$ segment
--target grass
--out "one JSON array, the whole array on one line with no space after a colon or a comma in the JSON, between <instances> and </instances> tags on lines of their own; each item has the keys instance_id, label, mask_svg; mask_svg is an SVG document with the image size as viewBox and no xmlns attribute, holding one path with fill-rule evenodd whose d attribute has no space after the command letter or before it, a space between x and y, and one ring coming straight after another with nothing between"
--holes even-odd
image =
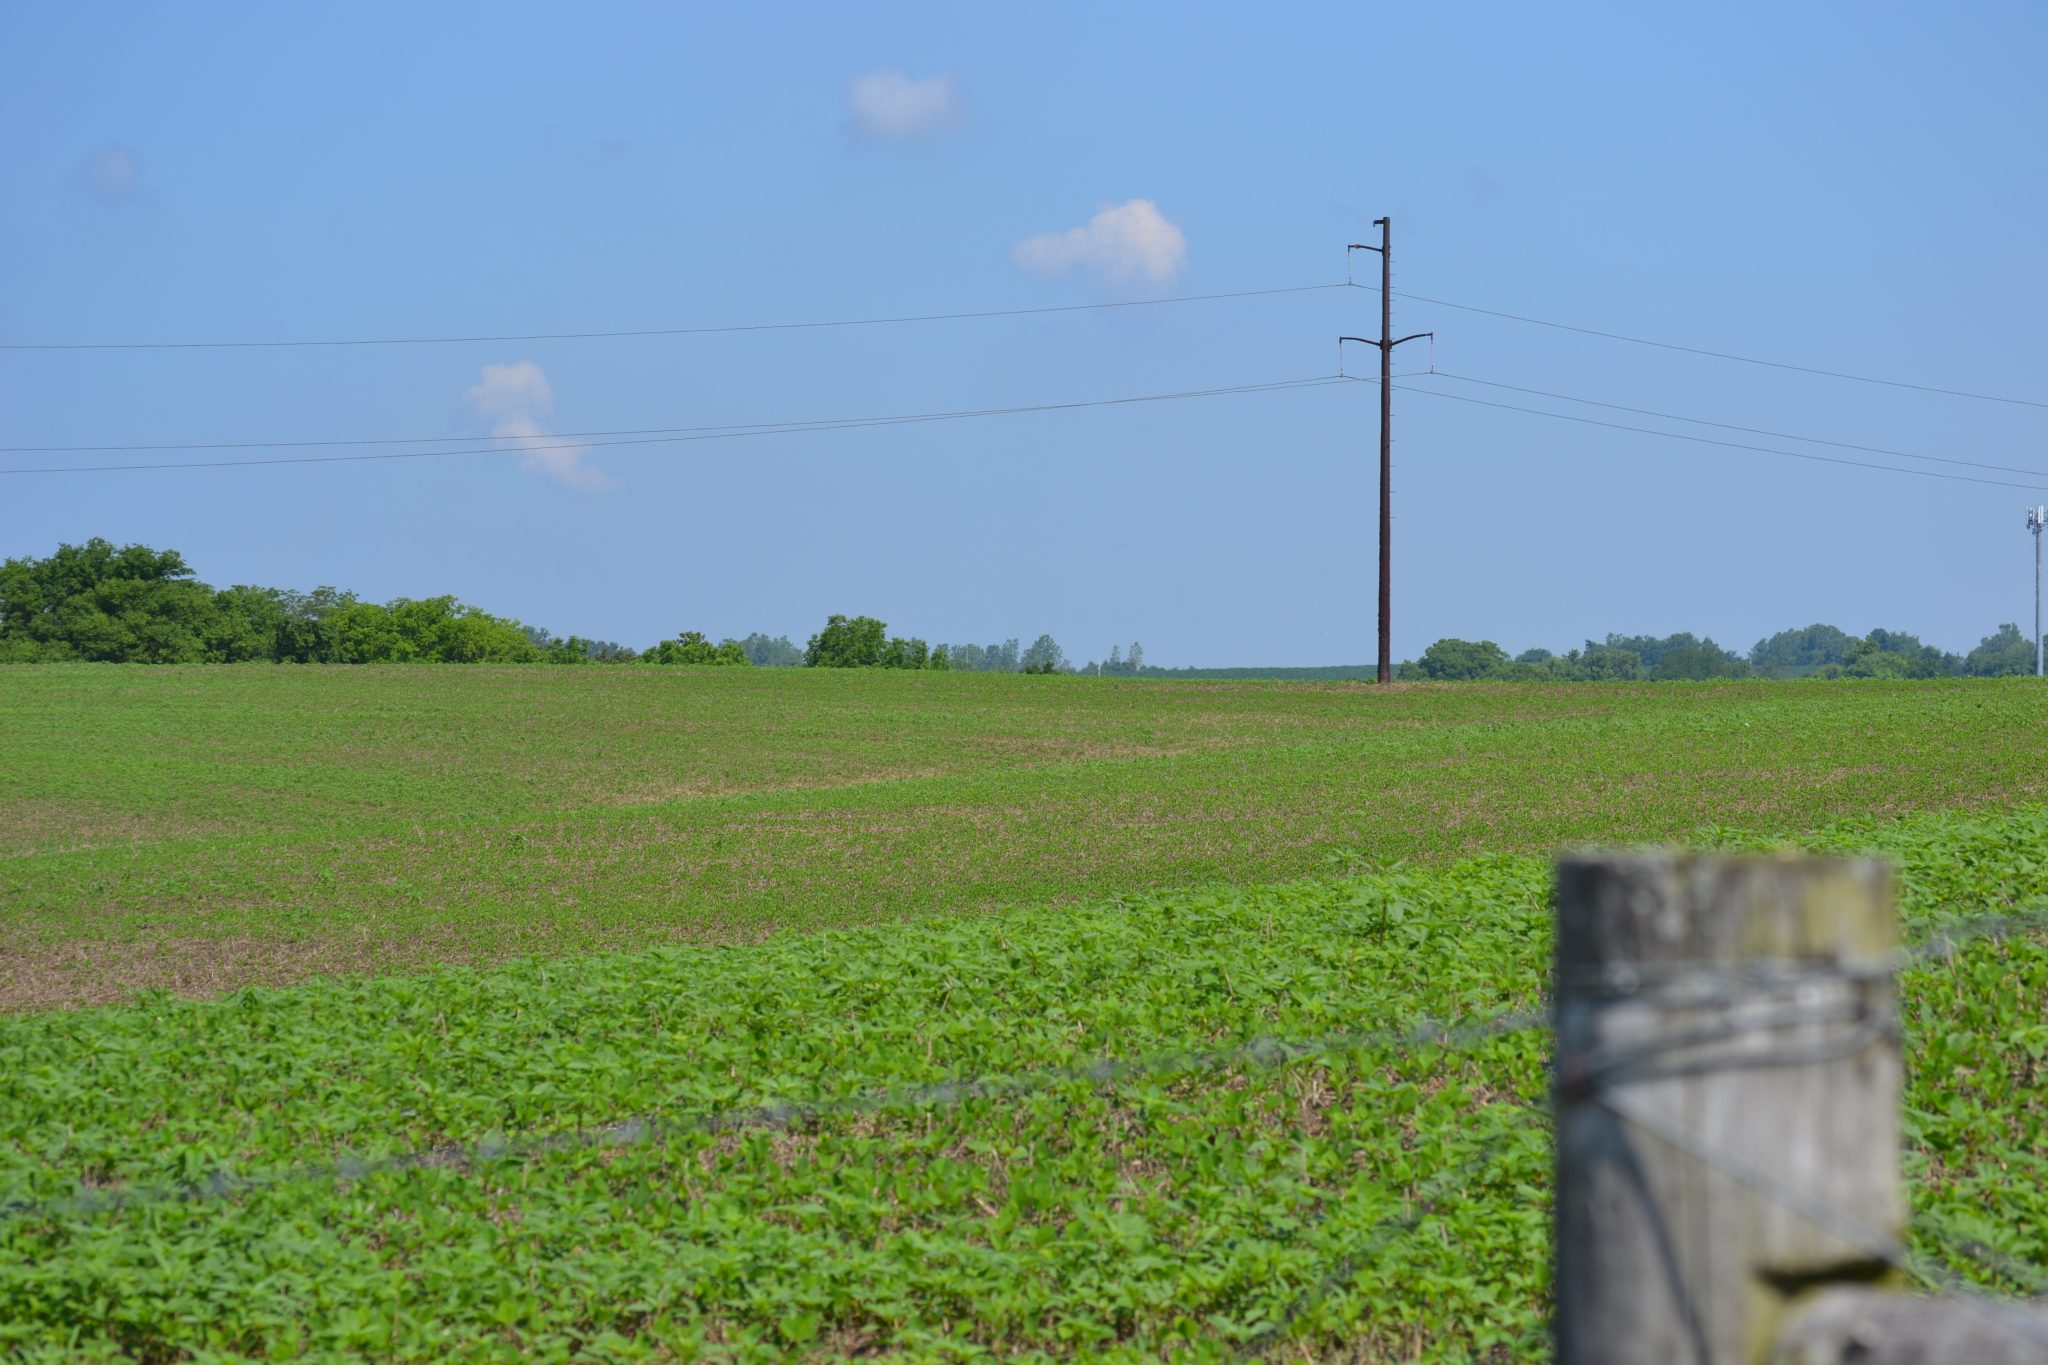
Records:
<instances>
[{"instance_id":1,"label":"grass","mask_svg":"<svg viewBox=\"0 0 2048 1365\"><path fill-rule=\"evenodd\" d=\"M1851 816L2006 805L2048 794L2040 766L2014 761L2013 739L2048 720L2048 693L2024 680L1996 683L1392 687L807 671L596 668L140 668L57 666L0 669L0 1011L111 1002L157 986L200 995L339 972L388 971L678 943L742 943L771 935L1187 887L1288 879L1318 872L1333 849L1430 865L1590 841L1671 838L1717 823L1796 833Z\"/></svg>"},{"instance_id":2,"label":"grass","mask_svg":"<svg viewBox=\"0 0 2048 1365\"><path fill-rule=\"evenodd\" d=\"M1229 1359L1250 1347L1297 1360L1519 1362L1543 1355L1549 1173L1541 1030L1510 1032L1451 1047L1394 1045L1376 1033L1422 1016L1487 1016L1536 1002L1550 961L1547 858L1498 855L1214 892L1185 892L771 939L337 982L0 1019L0 1345L25 1359L768 1360L884 1353L903 1358ZM1921 1250L1941 1256L1971 1237L2048 1272L2048 933L1977 942L1905 976L1907 1171ZM2041 903L2048 894L2048 807L1838 822L1797 842L1824 851L1874 850L1897 860L1910 930ZM895 1090L892 1102L744 1125L691 1124L692 1115L1068 1067L1048 1083L985 1094ZM304 1164L434 1149L459 1144L421 1163L323 1179ZM1184 1055L1269 1037L1299 1042L1368 1034L1292 1057L1257 1049L1210 1062ZM1109 1081L1072 1072L1078 1058L1166 1059ZM205 1192L215 1171L234 1175L214 1196L109 1203L123 1192ZM1706 841L1741 849L1784 841L1721 829ZM476 1147L494 1133L538 1149ZM668 1128L605 1128L628 1115Z\"/></svg>"}]
</instances>

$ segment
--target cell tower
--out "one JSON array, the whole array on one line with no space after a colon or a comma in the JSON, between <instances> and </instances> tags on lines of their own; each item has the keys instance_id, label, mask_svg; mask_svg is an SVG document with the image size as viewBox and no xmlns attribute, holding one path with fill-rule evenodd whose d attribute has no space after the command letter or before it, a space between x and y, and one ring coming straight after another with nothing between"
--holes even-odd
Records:
<instances>
[{"instance_id":1,"label":"cell tower","mask_svg":"<svg viewBox=\"0 0 2048 1365\"><path fill-rule=\"evenodd\" d=\"M2035 506L2027 509L2027 524L2034 536L2036 552L2036 603L2034 625L2034 642L2036 646L2036 677L2043 677L2044 669L2042 626L2042 536L2044 528L2048 528L2048 506Z\"/></svg>"}]
</instances>

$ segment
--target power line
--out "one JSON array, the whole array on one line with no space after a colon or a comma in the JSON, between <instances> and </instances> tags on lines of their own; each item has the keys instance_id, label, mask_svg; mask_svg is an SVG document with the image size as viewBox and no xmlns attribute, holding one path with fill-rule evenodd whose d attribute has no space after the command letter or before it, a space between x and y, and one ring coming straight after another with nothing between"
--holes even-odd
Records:
<instances>
[{"instance_id":1,"label":"power line","mask_svg":"<svg viewBox=\"0 0 2048 1365\"><path fill-rule=\"evenodd\" d=\"M311 339L141 342L0 343L0 351L136 351L352 347L549 341L660 337L809 330L937 322L1135 308L1306 293L1347 287L1340 282L1097 303L794 322L529 334Z\"/></svg>"},{"instance_id":2,"label":"power line","mask_svg":"<svg viewBox=\"0 0 2048 1365\"><path fill-rule=\"evenodd\" d=\"M1969 399L2048 409L2048 401L1974 392L1807 366L1616 333L1395 290L1396 297L1552 329L1693 355L1823 377ZM1351 284L1347 287L1370 289L1370 285Z\"/></svg>"},{"instance_id":3,"label":"power line","mask_svg":"<svg viewBox=\"0 0 2048 1365\"><path fill-rule=\"evenodd\" d=\"M997 417L1315 388L1348 382L1332 375L1156 394L1005 407L708 428L651 429L677 433L586 441L545 440L480 448L434 449L240 459L118 464L52 466L0 470L0 476L290 465L420 459L464 455L530 454L553 450L583 450L621 446L669 444ZM466 441L480 438L429 438Z\"/></svg>"},{"instance_id":4,"label":"power line","mask_svg":"<svg viewBox=\"0 0 2048 1365\"><path fill-rule=\"evenodd\" d=\"M2048 478L2048 471L1921 454L1752 427L1634 407L1545 390L1503 383L1439 370L1432 372L1432 376L1498 389L1640 415L1740 432L1901 458Z\"/></svg>"},{"instance_id":5,"label":"power line","mask_svg":"<svg viewBox=\"0 0 2048 1365\"><path fill-rule=\"evenodd\" d=\"M1404 391L1449 400L1564 421L1700 444L1783 456L1804 460L1897 473L1920 477L2041 492L2044 483L2027 484L1909 468L1672 432L1559 413L1408 385L1395 385ZM1369 382L1352 378L1343 382Z\"/></svg>"}]
</instances>

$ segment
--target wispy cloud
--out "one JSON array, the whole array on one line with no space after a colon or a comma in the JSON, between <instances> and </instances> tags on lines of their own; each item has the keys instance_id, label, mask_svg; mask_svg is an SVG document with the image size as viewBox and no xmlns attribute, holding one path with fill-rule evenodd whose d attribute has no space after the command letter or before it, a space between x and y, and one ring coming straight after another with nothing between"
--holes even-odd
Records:
<instances>
[{"instance_id":1,"label":"wispy cloud","mask_svg":"<svg viewBox=\"0 0 2048 1365\"><path fill-rule=\"evenodd\" d=\"M141 177L141 163L132 149L116 144L111 144L92 154L86 161L85 174L88 185L94 194L108 202L122 202L137 193Z\"/></svg>"},{"instance_id":2,"label":"wispy cloud","mask_svg":"<svg viewBox=\"0 0 2048 1365\"><path fill-rule=\"evenodd\" d=\"M845 103L855 131L862 136L877 141L907 141L924 139L966 127L972 114L967 94L953 76L947 73L914 80L899 68L869 72L852 79L845 93Z\"/></svg>"},{"instance_id":3,"label":"wispy cloud","mask_svg":"<svg viewBox=\"0 0 2048 1365\"><path fill-rule=\"evenodd\" d=\"M1117 281L1140 278L1156 284L1168 283L1178 276L1187 264L1187 242L1182 230L1164 217L1151 199L1135 199L1099 210L1087 224L1061 233L1041 234L1019 241L1013 255L1020 266L1045 275L1060 275L1076 269L1092 270L1107 280Z\"/></svg>"},{"instance_id":4,"label":"wispy cloud","mask_svg":"<svg viewBox=\"0 0 2048 1365\"><path fill-rule=\"evenodd\" d=\"M614 476L583 462L591 448L548 436L541 425L554 411L554 392L541 367L529 360L511 364L483 366L478 383L465 392L464 397L479 416L490 423L493 436L525 450L524 467L548 476L576 491L587 493L611 492L622 485Z\"/></svg>"}]
</instances>

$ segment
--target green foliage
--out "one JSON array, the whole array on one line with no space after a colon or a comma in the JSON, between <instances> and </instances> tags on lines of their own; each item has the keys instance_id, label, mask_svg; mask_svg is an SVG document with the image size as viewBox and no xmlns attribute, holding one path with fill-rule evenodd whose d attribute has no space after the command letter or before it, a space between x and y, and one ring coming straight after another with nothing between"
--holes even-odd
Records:
<instances>
[{"instance_id":1,"label":"green foliage","mask_svg":"<svg viewBox=\"0 0 2048 1365\"><path fill-rule=\"evenodd\" d=\"M1965 658L1963 668L1969 675L1980 677L2021 676L2034 674L2036 664L2036 648L2015 623L2003 623L1993 635L1985 637Z\"/></svg>"},{"instance_id":2,"label":"green foliage","mask_svg":"<svg viewBox=\"0 0 2048 1365\"><path fill-rule=\"evenodd\" d=\"M1486 677L1508 661L1506 653L1492 641L1471 642L1447 637L1434 643L1424 651L1416 669L1421 677L1431 681L1468 681Z\"/></svg>"},{"instance_id":3,"label":"green foliage","mask_svg":"<svg viewBox=\"0 0 2048 1365\"><path fill-rule=\"evenodd\" d=\"M884 651L887 646L886 624L877 618L862 616L850 618L839 614L830 615L824 629L810 637L805 652L805 665L809 667L877 667L881 665Z\"/></svg>"},{"instance_id":4,"label":"green foliage","mask_svg":"<svg viewBox=\"0 0 2048 1365\"><path fill-rule=\"evenodd\" d=\"M240 992L204 1003L156 995L132 1006L0 1021L0 1203L234 1174L284 1177L237 1193L127 1207L41 1207L0 1216L0 1351L26 1358L775 1359L801 1354L1220 1360L1277 1326L1276 1355L1470 1362L1542 1358L1549 1228L1548 1038L1540 1029L1450 1048L1369 1041L1423 1017L1471 1017L1537 1005L1551 965L1548 859L1504 856L1363 871L1358 855L1336 855L1336 875L1284 884L1139 896L849 932ZM2048 933L1976 943L1902 977L1908 1186L1921 1250L1973 1237L2036 1269L2048 1267ZM1904 914L1913 933L2048 899L2048 809L1844 823L1805 838L1709 830L1712 845L1880 852L1899 862ZM581 1131L594 1135L526 1154L437 1160L322 1182L293 1176L303 1165ZM874 1113L825 1112L776 1128L689 1128L689 1116L765 1103L852 1100L887 1089L900 1099ZM1111 1080L1080 1074L961 1098L927 1089L962 1077L1035 1075L1102 1057L1162 1060ZM1261 1037L1304 1042L1343 1034L1355 1040L1285 1062L1208 1056ZM657 1137L603 1126L633 1115L672 1125Z\"/></svg>"},{"instance_id":5,"label":"green foliage","mask_svg":"<svg viewBox=\"0 0 2048 1365\"><path fill-rule=\"evenodd\" d=\"M541 652L543 661L551 664L564 665L631 662L637 659L637 652L628 647L612 642L586 639L580 636L556 637L543 627L521 626L522 632Z\"/></svg>"},{"instance_id":6,"label":"green foliage","mask_svg":"<svg viewBox=\"0 0 2048 1365\"><path fill-rule=\"evenodd\" d=\"M934 650L921 638L888 637L885 623L874 617L862 616L850 618L837 614L830 616L823 630L811 637L804 655L805 665L816 667L921 670L936 668L950 670L955 664L942 645L937 653L946 659L943 663L934 662Z\"/></svg>"},{"instance_id":7,"label":"green foliage","mask_svg":"<svg viewBox=\"0 0 2048 1365\"><path fill-rule=\"evenodd\" d=\"M1832 625L1817 623L1803 629L1782 631L1757 642L1750 652L1748 662L1760 676L1779 678L1807 676L1830 665L1845 665L1848 661L1856 638Z\"/></svg>"},{"instance_id":8,"label":"green foliage","mask_svg":"<svg viewBox=\"0 0 2048 1365\"><path fill-rule=\"evenodd\" d=\"M779 667L802 666L805 662L805 652L791 641L788 636L770 637L756 631L739 642L754 666Z\"/></svg>"},{"instance_id":9,"label":"green foliage","mask_svg":"<svg viewBox=\"0 0 2048 1365\"><path fill-rule=\"evenodd\" d=\"M638 656L638 662L659 665L720 666L749 666L752 662L742 641L727 639L714 646L702 632L684 631L676 639L663 641Z\"/></svg>"},{"instance_id":10,"label":"green foliage","mask_svg":"<svg viewBox=\"0 0 2048 1365\"><path fill-rule=\"evenodd\" d=\"M95 537L82 546L64 545L46 559L16 558L0 564L0 634L22 655L32 646L33 658L132 663L208 662L230 632L211 588L194 580L191 569L176 551L156 551L138 544L117 549L109 542Z\"/></svg>"},{"instance_id":11,"label":"green foliage","mask_svg":"<svg viewBox=\"0 0 2048 1365\"><path fill-rule=\"evenodd\" d=\"M1030 673L1047 674L1066 671L1067 665L1063 650L1049 634L1041 634L1024 653L1021 660L1024 672Z\"/></svg>"},{"instance_id":12,"label":"green foliage","mask_svg":"<svg viewBox=\"0 0 2048 1365\"><path fill-rule=\"evenodd\" d=\"M198 581L179 553L134 545L117 549L101 538L79 546L64 545L46 559L13 559L0 566L0 661L17 662L213 663L255 661L349 663L533 663L553 656L516 622L496 617L445 595L376 605L324 586L310 594L240 585L217 591Z\"/></svg>"},{"instance_id":13,"label":"green foliage","mask_svg":"<svg viewBox=\"0 0 2048 1365\"><path fill-rule=\"evenodd\" d=\"M951 667L956 670L970 672L1016 673L1022 670L1020 642L1014 637L1004 642L987 645L961 644L946 646Z\"/></svg>"}]
</instances>

